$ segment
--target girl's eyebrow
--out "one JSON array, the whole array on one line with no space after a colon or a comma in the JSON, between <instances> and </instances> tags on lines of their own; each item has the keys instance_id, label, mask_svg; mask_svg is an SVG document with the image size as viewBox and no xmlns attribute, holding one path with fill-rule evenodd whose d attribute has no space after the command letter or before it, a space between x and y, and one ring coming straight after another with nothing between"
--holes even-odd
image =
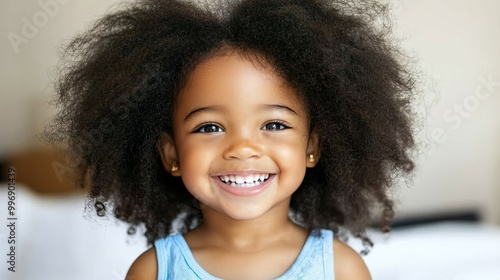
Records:
<instances>
[{"instance_id":1,"label":"girl's eyebrow","mask_svg":"<svg viewBox=\"0 0 500 280\"><path fill-rule=\"evenodd\" d=\"M218 105L214 105L212 106L208 106L195 109L188 114L185 118L184 121L186 121L191 118L198 114L205 112L226 112L227 110L224 106Z\"/></svg>"},{"instance_id":2,"label":"girl's eyebrow","mask_svg":"<svg viewBox=\"0 0 500 280\"><path fill-rule=\"evenodd\" d=\"M186 121L201 113L208 112L227 112L227 108L223 106L219 105L214 105L212 106L208 106L195 109L188 114L185 118L184 121ZM298 113L289 107L284 105L276 104L263 104L259 106L257 111L274 111L272 110L282 111L296 115L298 115Z\"/></svg>"},{"instance_id":3,"label":"girl's eyebrow","mask_svg":"<svg viewBox=\"0 0 500 280\"><path fill-rule=\"evenodd\" d=\"M298 113L289 107L285 105L277 104L263 104L259 106L259 111L273 111L271 110L283 111L287 113L291 113L295 115L298 115Z\"/></svg>"}]
</instances>

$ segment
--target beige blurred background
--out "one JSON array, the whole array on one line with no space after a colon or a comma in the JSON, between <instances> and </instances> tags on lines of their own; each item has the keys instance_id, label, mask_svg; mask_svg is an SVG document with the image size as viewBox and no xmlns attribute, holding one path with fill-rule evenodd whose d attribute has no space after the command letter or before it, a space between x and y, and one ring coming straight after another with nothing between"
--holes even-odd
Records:
<instances>
[{"instance_id":1,"label":"beige blurred background","mask_svg":"<svg viewBox=\"0 0 500 280\"><path fill-rule=\"evenodd\" d=\"M416 107L423 119L418 136L420 150L417 160L418 166L410 188L403 184L394 193L398 209L397 218L428 216L476 211L485 224L500 226L500 0L392 0L395 20L395 33L402 41L402 46L415 56L416 64L422 72L422 96ZM4 168L12 165L17 168L18 184L34 191L34 195L25 194L26 204L19 206L28 211L28 204L43 198L45 206L75 201L75 188L67 178L61 178L53 163L60 163L64 166L68 159L62 151L53 152L49 147L40 143L36 135L42 131L54 110L47 104L55 92L52 86L60 46L68 41L75 33L85 29L120 0L1 0L0 7L0 160ZM136 244L134 251L113 270L107 269L107 279L122 279L131 261L145 246ZM100 232L96 236L107 236L106 242L98 246L105 249L110 240L110 232ZM80 203L72 215L79 216L84 206ZM5 246L5 234L0 230L0 246ZM0 213L4 211L5 198L0 198ZM57 201L44 199L57 196ZM27 250L26 256L36 252ZM19 229L20 236L27 233ZM30 214L25 212L25 222ZM123 226L116 232L124 232Z\"/></svg>"},{"instance_id":2,"label":"beige blurred background","mask_svg":"<svg viewBox=\"0 0 500 280\"><path fill-rule=\"evenodd\" d=\"M415 56L424 75L424 96L418 107L426 119L418 137L422 147L412 188L403 187L395 193L401 215L411 215L467 209L477 209L485 220L492 223L500 223L500 19L500 2L493 0L445 0L435 1L427 0L407 1L392 1L397 25L396 33L403 41L402 45ZM34 159L32 155L43 157L36 152L27 155L25 151L39 145L35 133L40 132L52 114L48 102L54 93L51 83L55 78L54 71L58 61L57 53L61 45L67 42L76 32L84 30L93 21L120 1L102 0L49 0L33 1L5 0L0 2L1 39L0 44L0 113L0 158L4 160L15 158L19 165L30 167L37 162L26 163L26 158ZM19 176L35 177L36 170L22 170L18 167ZM54 176L46 163L42 175ZM52 158L40 159L42 163L53 162ZM59 162L65 163L64 156L59 155Z\"/></svg>"}]
</instances>

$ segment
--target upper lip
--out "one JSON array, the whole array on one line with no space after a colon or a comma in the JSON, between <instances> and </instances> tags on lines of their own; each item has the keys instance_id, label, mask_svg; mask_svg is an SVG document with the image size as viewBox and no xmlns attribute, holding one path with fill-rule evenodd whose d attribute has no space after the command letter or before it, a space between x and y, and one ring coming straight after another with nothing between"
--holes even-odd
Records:
<instances>
[{"instance_id":1,"label":"upper lip","mask_svg":"<svg viewBox=\"0 0 500 280\"><path fill-rule=\"evenodd\" d=\"M267 171L253 170L241 170L239 171L232 171L222 172L212 175L213 176L226 176L231 175L240 176L244 176L260 174L275 174Z\"/></svg>"}]
</instances>

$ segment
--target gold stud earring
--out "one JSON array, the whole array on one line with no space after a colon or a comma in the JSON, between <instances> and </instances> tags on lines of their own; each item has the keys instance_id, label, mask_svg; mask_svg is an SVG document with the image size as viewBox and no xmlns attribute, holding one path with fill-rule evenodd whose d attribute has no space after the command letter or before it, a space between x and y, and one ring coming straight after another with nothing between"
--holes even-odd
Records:
<instances>
[{"instance_id":1,"label":"gold stud earring","mask_svg":"<svg viewBox=\"0 0 500 280\"><path fill-rule=\"evenodd\" d=\"M310 163L314 163L315 161L314 156L315 155L311 154L309 156L309 161Z\"/></svg>"},{"instance_id":2,"label":"gold stud earring","mask_svg":"<svg viewBox=\"0 0 500 280\"><path fill-rule=\"evenodd\" d=\"M170 171L173 172L179 171L177 170L179 169L177 165L173 164L171 167Z\"/></svg>"}]
</instances>

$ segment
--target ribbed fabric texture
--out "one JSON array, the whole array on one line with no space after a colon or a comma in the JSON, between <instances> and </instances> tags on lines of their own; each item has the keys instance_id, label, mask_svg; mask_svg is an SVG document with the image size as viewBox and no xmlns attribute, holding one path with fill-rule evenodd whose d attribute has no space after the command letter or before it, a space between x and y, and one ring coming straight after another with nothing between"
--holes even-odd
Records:
<instances>
[{"instance_id":1,"label":"ribbed fabric texture","mask_svg":"<svg viewBox=\"0 0 500 280\"><path fill-rule=\"evenodd\" d=\"M334 279L333 232L329 230L314 230L308 237L299 255L293 264L286 273L275 279L278 280L293 280L300 279L309 280ZM195 260L185 240L181 234L175 234L155 241L155 247L158 264L158 280L170 280L174 279L193 280L221 280L207 273Z\"/></svg>"}]
</instances>

